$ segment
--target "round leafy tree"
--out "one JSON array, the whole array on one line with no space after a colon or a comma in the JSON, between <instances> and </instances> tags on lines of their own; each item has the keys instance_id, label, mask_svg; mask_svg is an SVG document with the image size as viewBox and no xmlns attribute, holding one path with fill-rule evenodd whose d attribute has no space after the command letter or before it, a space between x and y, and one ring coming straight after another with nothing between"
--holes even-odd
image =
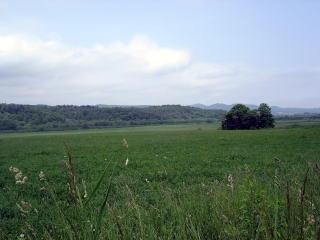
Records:
<instances>
[{"instance_id":1,"label":"round leafy tree","mask_svg":"<svg viewBox=\"0 0 320 240\"><path fill-rule=\"evenodd\" d=\"M261 103L258 109L259 119L258 127L261 128L273 128L274 126L274 120L273 116L271 112L271 108L265 103Z\"/></svg>"}]
</instances>

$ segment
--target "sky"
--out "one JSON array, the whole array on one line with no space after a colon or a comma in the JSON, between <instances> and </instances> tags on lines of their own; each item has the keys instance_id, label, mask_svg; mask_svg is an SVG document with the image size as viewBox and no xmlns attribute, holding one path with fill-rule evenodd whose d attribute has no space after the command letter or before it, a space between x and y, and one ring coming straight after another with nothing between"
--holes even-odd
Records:
<instances>
[{"instance_id":1,"label":"sky","mask_svg":"<svg viewBox=\"0 0 320 240\"><path fill-rule=\"evenodd\" d=\"M104 104L119 105L207 104L222 103L245 103L258 104L263 102L284 107L320 107L320 0L314 0L155 0L0 0L0 103L38 104L59 105L63 104L86 105Z\"/></svg>"}]
</instances>

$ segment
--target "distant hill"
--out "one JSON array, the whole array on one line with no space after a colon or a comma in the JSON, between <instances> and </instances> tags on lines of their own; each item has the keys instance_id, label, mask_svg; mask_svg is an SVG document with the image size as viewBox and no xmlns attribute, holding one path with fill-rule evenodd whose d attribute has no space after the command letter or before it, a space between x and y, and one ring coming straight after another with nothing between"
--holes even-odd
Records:
<instances>
[{"instance_id":1,"label":"distant hill","mask_svg":"<svg viewBox=\"0 0 320 240\"><path fill-rule=\"evenodd\" d=\"M79 106L67 105L57 106L35 105L5 104L0 104L0 130L22 130L26 131L35 130L57 130L85 128L108 127L133 126L159 124L197 123L204 122L211 122L215 119L221 119L226 111L220 110L207 110L188 106L170 105L141 107L132 107L120 106L114 107L102 105L96 106Z\"/></svg>"},{"instance_id":2,"label":"distant hill","mask_svg":"<svg viewBox=\"0 0 320 240\"><path fill-rule=\"evenodd\" d=\"M320 112L320 108L285 108L277 106L271 106L272 110L272 113L275 115L286 115L305 114L319 114ZM208 110L209 109L229 111L235 104L230 104L230 105L219 103L215 103L217 104L208 105L198 104L190 105L190 106ZM247 106L251 109L255 109L259 107L257 105L249 104L244 104Z\"/></svg>"},{"instance_id":3,"label":"distant hill","mask_svg":"<svg viewBox=\"0 0 320 240\"><path fill-rule=\"evenodd\" d=\"M287 115L304 114L319 114L320 112L320 108L284 108L276 106L271 106L273 112L277 115Z\"/></svg>"},{"instance_id":4,"label":"distant hill","mask_svg":"<svg viewBox=\"0 0 320 240\"><path fill-rule=\"evenodd\" d=\"M124 108L133 108L131 107L138 108L145 108L153 106L151 105L110 105L102 104L98 104L94 106L97 106L95 107L104 108L117 108L115 107Z\"/></svg>"}]
</instances>

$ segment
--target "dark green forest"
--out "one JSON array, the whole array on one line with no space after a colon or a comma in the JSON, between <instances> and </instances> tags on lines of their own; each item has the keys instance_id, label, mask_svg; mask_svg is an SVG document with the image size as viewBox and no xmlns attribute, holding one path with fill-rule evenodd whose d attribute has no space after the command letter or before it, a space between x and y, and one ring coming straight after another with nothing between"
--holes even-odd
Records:
<instances>
[{"instance_id":1,"label":"dark green forest","mask_svg":"<svg viewBox=\"0 0 320 240\"><path fill-rule=\"evenodd\" d=\"M192 107L176 105L172 105L154 106L142 108L126 107L121 107L103 108L96 106L84 106L64 105L58 106L36 105L6 104L0 104L0 131L36 131L55 130L78 129L110 127L135 126L161 124L195 123L208 122L212 122L216 119L221 119L225 112L222 110L206 110Z\"/></svg>"}]
</instances>

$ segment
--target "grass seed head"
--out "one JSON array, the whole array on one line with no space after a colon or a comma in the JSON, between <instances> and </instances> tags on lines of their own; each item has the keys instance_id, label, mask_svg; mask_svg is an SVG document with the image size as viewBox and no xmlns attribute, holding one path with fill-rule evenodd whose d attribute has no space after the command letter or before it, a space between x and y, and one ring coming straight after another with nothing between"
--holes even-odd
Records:
<instances>
[{"instance_id":1,"label":"grass seed head","mask_svg":"<svg viewBox=\"0 0 320 240\"><path fill-rule=\"evenodd\" d=\"M23 176L22 172L20 170L19 172L15 174L16 185L17 184L22 185L20 184L25 184L25 183L28 179L28 177L27 176Z\"/></svg>"},{"instance_id":2,"label":"grass seed head","mask_svg":"<svg viewBox=\"0 0 320 240\"><path fill-rule=\"evenodd\" d=\"M126 139L124 138L122 141L122 143L123 147L128 149L128 143Z\"/></svg>"},{"instance_id":3,"label":"grass seed head","mask_svg":"<svg viewBox=\"0 0 320 240\"><path fill-rule=\"evenodd\" d=\"M233 178L231 174L229 174L228 177L228 184L226 185L230 187L233 192L234 188L234 183Z\"/></svg>"},{"instance_id":4,"label":"grass seed head","mask_svg":"<svg viewBox=\"0 0 320 240\"><path fill-rule=\"evenodd\" d=\"M315 219L314 215L309 215L308 218L308 224L311 226L315 225L316 222Z\"/></svg>"},{"instance_id":5,"label":"grass seed head","mask_svg":"<svg viewBox=\"0 0 320 240\"><path fill-rule=\"evenodd\" d=\"M16 204L22 215L23 216L27 216L25 215L29 214L32 209L32 205L29 203L25 201L21 201L19 205L19 203Z\"/></svg>"},{"instance_id":6,"label":"grass seed head","mask_svg":"<svg viewBox=\"0 0 320 240\"><path fill-rule=\"evenodd\" d=\"M39 178L40 181L45 181L46 179L46 177L43 171L40 171L39 176L38 174Z\"/></svg>"},{"instance_id":7,"label":"grass seed head","mask_svg":"<svg viewBox=\"0 0 320 240\"><path fill-rule=\"evenodd\" d=\"M11 172L17 173L21 171L18 169L18 168L10 166L9 169L10 173Z\"/></svg>"},{"instance_id":8,"label":"grass seed head","mask_svg":"<svg viewBox=\"0 0 320 240\"><path fill-rule=\"evenodd\" d=\"M25 182L21 180L17 180L19 181L16 181L16 184L20 185L25 184Z\"/></svg>"},{"instance_id":9,"label":"grass seed head","mask_svg":"<svg viewBox=\"0 0 320 240\"><path fill-rule=\"evenodd\" d=\"M65 148L67 155L67 159L63 162L66 170L66 174L68 179L68 186L70 195L72 198L74 202L76 202L78 201L76 187L76 183L75 168L73 162L73 158L69 149L68 145L65 142Z\"/></svg>"},{"instance_id":10,"label":"grass seed head","mask_svg":"<svg viewBox=\"0 0 320 240\"><path fill-rule=\"evenodd\" d=\"M86 199L88 198L88 196L86 184L84 180L82 180L82 184L84 192L83 198Z\"/></svg>"},{"instance_id":11,"label":"grass seed head","mask_svg":"<svg viewBox=\"0 0 320 240\"><path fill-rule=\"evenodd\" d=\"M229 221L228 217L222 213L221 215L223 222L228 223Z\"/></svg>"},{"instance_id":12,"label":"grass seed head","mask_svg":"<svg viewBox=\"0 0 320 240\"><path fill-rule=\"evenodd\" d=\"M19 172L15 174L15 180L20 180L22 177L22 173L20 170Z\"/></svg>"}]
</instances>

